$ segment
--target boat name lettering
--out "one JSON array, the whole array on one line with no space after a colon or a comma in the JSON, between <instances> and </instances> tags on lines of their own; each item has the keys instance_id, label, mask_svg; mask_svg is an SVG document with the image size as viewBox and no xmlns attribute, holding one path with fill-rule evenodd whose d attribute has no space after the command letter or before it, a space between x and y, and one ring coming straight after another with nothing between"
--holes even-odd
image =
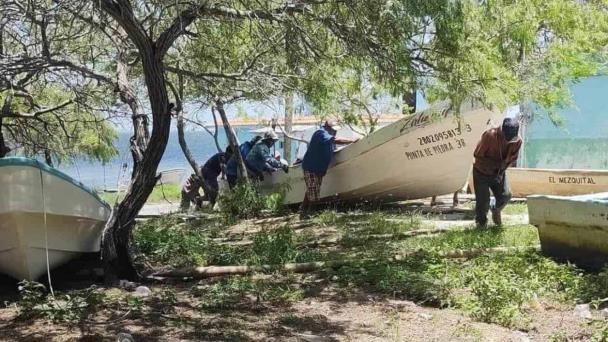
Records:
<instances>
[{"instance_id":1,"label":"boat name lettering","mask_svg":"<svg viewBox=\"0 0 608 342\"><path fill-rule=\"evenodd\" d=\"M418 137L419 145L422 146L428 144L439 142L453 138L462 135L462 131L460 127L456 127L456 128L429 135L421 137ZM471 125L467 124L465 126L465 130L467 133L472 131Z\"/></svg>"},{"instance_id":2,"label":"boat name lettering","mask_svg":"<svg viewBox=\"0 0 608 342\"><path fill-rule=\"evenodd\" d=\"M595 180L591 177L572 177L568 176L564 177L559 177L558 176L557 181L555 176L549 176L548 179L549 183L570 184L596 184Z\"/></svg>"},{"instance_id":3,"label":"boat name lettering","mask_svg":"<svg viewBox=\"0 0 608 342\"><path fill-rule=\"evenodd\" d=\"M405 120L401 129L400 130L401 133L410 128L422 126L430 122L434 119L440 117L444 118L448 116L450 110L444 109L439 112L425 112L415 115L413 115Z\"/></svg>"},{"instance_id":4,"label":"boat name lettering","mask_svg":"<svg viewBox=\"0 0 608 342\"><path fill-rule=\"evenodd\" d=\"M405 152L407 159L410 160L418 159L427 157L431 157L435 155L441 154L466 147L465 139L454 139L456 140L441 143L432 146Z\"/></svg>"}]
</instances>

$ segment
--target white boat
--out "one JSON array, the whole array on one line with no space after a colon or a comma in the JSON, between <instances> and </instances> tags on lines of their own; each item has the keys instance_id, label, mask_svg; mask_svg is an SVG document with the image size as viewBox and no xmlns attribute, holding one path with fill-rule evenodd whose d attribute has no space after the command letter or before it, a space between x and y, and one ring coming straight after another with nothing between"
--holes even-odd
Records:
<instances>
[{"instance_id":1,"label":"white boat","mask_svg":"<svg viewBox=\"0 0 608 342\"><path fill-rule=\"evenodd\" d=\"M569 196L604 192L608 192L608 171L602 170L560 169L515 168L508 168L506 174L509 187L513 197L522 198L536 194L548 195ZM472 193L474 193L474 187L472 175L469 175L469 185Z\"/></svg>"},{"instance_id":2,"label":"white boat","mask_svg":"<svg viewBox=\"0 0 608 342\"><path fill-rule=\"evenodd\" d=\"M602 170L552 169L515 168L507 170L507 177L513 196L518 197L526 197L530 195L537 194L567 196L597 193L604 192L608 192L608 171Z\"/></svg>"},{"instance_id":3,"label":"white boat","mask_svg":"<svg viewBox=\"0 0 608 342\"><path fill-rule=\"evenodd\" d=\"M174 169L169 169L161 171L157 174L161 176L159 180L156 185L170 185L168 184L175 185L180 185L184 179L186 174L186 170L182 168L176 168Z\"/></svg>"},{"instance_id":4,"label":"white boat","mask_svg":"<svg viewBox=\"0 0 608 342\"><path fill-rule=\"evenodd\" d=\"M102 232L111 211L109 205L100 199L97 194L67 175L36 160L24 158L0 158L0 224L0 272L17 279L35 280L47 272L47 261L50 269L61 265L82 253L99 252Z\"/></svg>"},{"instance_id":5,"label":"white boat","mask_svg":"<svg viewBox=\"0 0 608 342\"><path fill-rule=\"evenodd\" d=\"M346 201L361 200L376 200L389 201L415 199L452 193L462 188L466 181L473 161L473 151L484 130L491 126L497 126L504 115L500 112L479 107L465 106L461 108L460 115L456 115L443 105L404 118L380 129L356 142L336 152L321 188L321 198L327 200L337 199ZM290 184L284 200L287 205L301 202L304 196L305 186L301 166L293 166L286 175L282 170L266 177L260 186L265 193L275 191L283 184Z\"/></svg>"},{"instance_id":6,"label":"white boat","mask_svg":"<svg viewBox=\"0 0 608 342\"><path fill-rule=\"evenodd\" d=\"M561 260L569 260L583 267L600 268L608 261L608 192L595 194L576 196L554 196L536 195L528 197L529 222L538 228L541 245L543 253Z\"/></svg>"}]
</instances>

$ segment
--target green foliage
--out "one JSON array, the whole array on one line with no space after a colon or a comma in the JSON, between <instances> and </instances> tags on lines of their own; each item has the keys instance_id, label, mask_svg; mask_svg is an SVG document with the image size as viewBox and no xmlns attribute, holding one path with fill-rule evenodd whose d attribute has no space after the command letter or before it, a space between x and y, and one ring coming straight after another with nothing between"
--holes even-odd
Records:
<instances>
[{"instance_id":1,"label":"green foliage","mask_svg":"<svg viewBox=\"0 0 608 342\"><path fill-rule=\"evenodd\" d=\"M608 342L608 323L602 322L597 322L594 324L595 328L595 329L590 339L594 342Z\"/></svg>"},{"instance_id":2,"label":"green foliage","mask_svg":"<svg viewBox=\"0 0 608 342\"><path fill-rule=\"evenodd\" d=\"M291 186L288 182L275 187L274 192L265 196L264 201L265 210L274 215L278 215L285 214L288 210L284 203L285 197L287 192L291 190Z\"/></svg>"},{"instance_id":3,"label":"green foliage","mask_svg":"<svg viewBox=\"0 0 608 342\"><path fill-rule=\"evenodd\" d=\"M289 188L289 185L281 185L274 193L267 195L261 194L255 185L241 182L229 191L221 194L218 199L218 203L222 214L227 222L234 222L240 219L247 219L261 216L265 210L271 214L280 214L286 209L283 203L285 195Z\"/></svg>"},{"instance_id":4,"label":"green foliage","mask_svg":"<svg viewBox=\"0 0 608 342\"><path fill-rule=\"evenodd\" d=\"M496 228L479 230L475 229L470 229L459 231L458 230L446 232L438 235L426 237L420 237L406 240L399 244L402 247L406 247L415 250L421 249L442 252L458 249L483 248L503 246L524 247L538 244L538 232L533 226L527 225L514 225L503 228Z\"/></svg>"},{"instance_id":5,"label":"green foliage","mask_svg":"<svg viewBox=\"0 0 608 342\"><path fill-rule=\"evenodd\" d=\"M356 286L395 297L404 298L428 305L440 306L447 298L447 288L437 279L440 273L441 265L436 264L437 260L431 255L422 255L403 261L368 261L356 262L351 265L345 266L332 273L337 282L342 286L349 287Z\"/></svg>"},{"instance_id":6,"label":"green foliage","mask_svg":"<svg viewBox=\"0 0 608 342\"><path fill-rule=\"evenodd\" d=\"M272 231L262 230L255 235L253 239L254 244L252 250L253 251L252 262L256 264L278 265L295 261L299 253L297 249L293 230L287 225L286 225Z\"/></svg>"},{"instance_id":7,"label":"green foliage","mask_svg":"<svg viewBox=\"0 0 608 342\"><path fill-rule=\"evenodd\" d=\"M313 219L314 224L317 225L324 227L327 227L331 226L336 225L340 222L341 222L339 217L336 212L337 211L331 210L327 210L323 211L315 217Z\"/></svg>"},{"instance_id":8,"label":"green foliage","mask_svg":"<svg viewBox=\"0 0 608 342\"><path fill-rule=\"evenodd\" d=\"M209 237L209 232L198 226L181 223L177 217L167 216L154 220L149 220L137 225L134 231L134 237L135 245L147 260L157 265L188 266L204 266L208 264L220 265L236 263L240 256L231 247L216 244Z\"/></svg>"},{"instance_id":9,"label":"green foliage","mask_svg":"<svg viewBox=\"0 0 608 342\"><path fill-rule=\"evenodd\" d=\"M460 304L474 317L483 321L496 323L507 326L522 326L526 324L526 311L528 303L541 297L547 297L561 301L573 300L578 293L580 280L577 276L577 270L571 266L558 264L535 253L517 253L513 254L502 254L483 256L473 260L462 280L464 285L470 292L462 298Z\"/></svg>"},{"instance_id":10,"label":"green foliage","mask_svg":"<svg viewBox=\"0 0 608 342\"><path fill-rule=\"evenodd\" d=\"M39 116L38 120L20 117L13 117L2 120L4 126L19 126L20 129L2 129L10 147L20 147L14 152L29 157L38 157L48 152L53 159L60 163L70 163L74 157L78 157L103 162L108 162L118 154L115 144L118 136L114 126L103 119L101 114L70 104L63 108ZM39 88L35 87L31 90L35 95L34 101L53 107L65 102L70 99L69 90L57 85ZM12 110L19 112L27 112L34 109L29 108L26 101L21 102L13 101ZM2 100L2 92L0 88L0 100Z\"/></svg>"},{"instance_id":11,"label":"green foliage","mask_svg":"<svg viewBox=\"0 0 608 342\"><path fill-rule=\"evenodd\" d=\"M527 203L510 203L503 209L502 213L505 215L516 215L527 214L528 212L528 208Z\"/></svg>"},{"instance_id":12,"label":"green foliage","mask_svg":"<svg viewBox=\"0 0 608 342\"><path fill-rule=\"evenodd\" d=\"M218 201L219 206L222 214L227 221L233 222L239 219L246 219L260 216L261 213L265 206L265 199L253 185L246 183L239 183L230 191L220 194Z\"/></svg>"},{"instance_id":13,"label":"green foliage","mask_svg":"<svg viewBox=\"0 0 608 342\"><path fill-rule=\"evenodd\" d=\"M287 282L279 280L265 279L254 279L250 277L231 277L222 279L211 285L207 286L195 295L200 296L200 308L207 311L212 311L223 310L233 308L240 304L249 305L253 304L252 299L256 302L263 301L267 301L283 303L301 300L303 296L302 290L291 285Z\"/></svg>"},{"instance_id":14,"label":"green foliage","mask_svg":"<svg viewBox=\"0 0 608 342\"><path fill-rule=\"evenodd\" d=\"M598 307L605 304L606 300L608 297L608 266L596 273L585 274L582 278L581 285L579 288L579 292L577 295L577 301L584 303L591 303Z\"/></svg>"},{"instance_id":15,"label":"green foliage","mask_svg":"<svg viewBox=\"0 0 608 342\"><path fill-rule=\"evenodd\" d=\"M19 284L20 298L17 304L19 311L19 317L26 320L42 318L58 323L77 324L86 318L94 308L102 302L103 296L94 288L90 288L83 290L73 291L68 294L60 294L54 297L46 293L46 288L41 284L34 282L24 281Z\"/></svg>"}]
</instances>

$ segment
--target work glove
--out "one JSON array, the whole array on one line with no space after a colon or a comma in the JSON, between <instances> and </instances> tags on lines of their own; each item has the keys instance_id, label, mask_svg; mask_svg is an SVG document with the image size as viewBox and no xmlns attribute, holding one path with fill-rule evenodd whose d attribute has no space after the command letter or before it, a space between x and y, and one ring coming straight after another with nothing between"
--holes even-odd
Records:
<instances>
[{"instance_id":1,"label":"work glove","mask_svg":"<svg viewBox=\"0 0 608 342\"><path fill-rule=\"evenodd\" d=\"M287 165L283 165L282 168L285 173L288 173L289 171L289 166Z\"/></svg>"}]
</instances>

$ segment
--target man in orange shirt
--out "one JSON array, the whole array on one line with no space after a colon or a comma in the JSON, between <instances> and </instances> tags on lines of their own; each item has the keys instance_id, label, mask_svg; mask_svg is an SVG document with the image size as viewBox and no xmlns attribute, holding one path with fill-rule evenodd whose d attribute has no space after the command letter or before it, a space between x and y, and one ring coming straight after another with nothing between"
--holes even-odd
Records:
<instances>
[{"instance_id":1,"label":"man in orange shirt","mask_svg":"<svg viewBox=\"0 0 608 342\"><path fill-rule=\"evenodd\" d=\"M474 152L475 160L473 170L473 175L476 203L476 223L478 227L483 228L487 226L487 212L491 209L493 222L498 226L502 225L501 215L501 211L507 204L512 196L507 181L506 170L509 166L513 166L517 160L522 141L518 136L519 124L515 118L505 118L501 127L487 129L483 134ZM490 207L490 189L495 197L495 203Z\"/></svg>"}]
</instances>

